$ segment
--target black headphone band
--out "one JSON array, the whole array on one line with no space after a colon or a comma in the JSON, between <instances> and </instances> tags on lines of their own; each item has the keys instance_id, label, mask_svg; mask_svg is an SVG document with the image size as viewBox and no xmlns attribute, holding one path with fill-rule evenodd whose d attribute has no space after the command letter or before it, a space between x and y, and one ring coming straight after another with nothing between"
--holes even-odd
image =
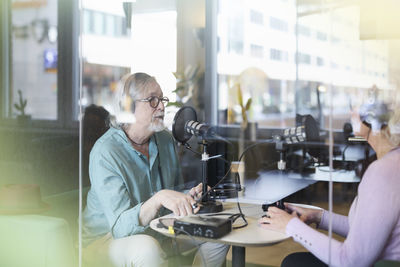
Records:
<instances>
[{"instance_id":1,"label":"black headphone band","mask_svg":"<svg viewBox=\"0 0 400 267\"><path fill-rule=\"evenodd\" d=\"M131 84L134 79L135 74L131 74L126 80L124 84L123 91L123 96L126 97L130 97L132 98L129 92L129 89ZM131 111L134 112L135 112L135 101L132 99L131 107Z\"/></svg>"}]
</instances>

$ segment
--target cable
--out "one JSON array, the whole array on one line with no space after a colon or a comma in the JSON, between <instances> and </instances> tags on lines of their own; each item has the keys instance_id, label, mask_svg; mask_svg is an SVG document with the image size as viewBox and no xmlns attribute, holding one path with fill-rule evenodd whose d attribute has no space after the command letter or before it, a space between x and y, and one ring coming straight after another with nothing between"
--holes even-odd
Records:
<instances>
[{"instance_id":1,"label":"cable","mask_svg":"<svg viewBox=\"0 0 400 267\"><path fill-rule=\"evenodd\" d=\"M345 152L349 146L349 144L347 144L343 150L342 153L342 161L345 161Z\"/></svg>"},{"instance_id":2,"label":"cable","mask_svg":"<svg viewBox=\"0 0 400 267\"><path fill-rule=\"evenodd\" d=\"M202 195L202 197L196 201L196 203L200 203L203 199L206 196L219 185L220 185L231 171L232 169L232 164L229 169L219 182L217 182L214 186L209 189L208 189L206 193ZM272 138L264 141L258 142L249 146L244 150L239 158L239 165L241 161L241 160L247 151L252 148L258 145L262 144L266 144L275 143ZM240 205L239 201L239 197L237 194L237 205L241 215L247 226L247 221L245 218L245 216L242 211ZM238 175L238 173L235 175L237 175L236 178Z\"/></svg>"},{"instance_id":3,"label":"cable","mask_svg":"<svg viewBox=\"0 0 400 267\"><path fill-rule=\"evenodd\" d=\"M193 151L192 147L187 143L184 144L185 148L186 148L195 154L200 155L201 157L202 154L201 153L194 150Z\"/></svg>"},{"instance_id":4,"label":"cable","mask_svg":"<svg viewBox=\"0 0 400 267\"><path fill-rule=\"evenodd\" d=\"M246 220L244 215L241 211L240 207L239 206L240 213L218 213L206 214L203 216L211 216L209 217L216 216L227 216L229 215L228 219L231 219L232 223L232 226L233 224L238 218L242 218L243 219L245 223L242 225L238 226L234 226L231 228L234 229L238 229L246 227L248 224L247 220Z\"/></svg>"},{"instance_id":5,"label":"cable","mask_svg":"<svg viewBox=\"0 0 400 267\"><path fill-rule=\"evenodd\" d=\"M199 253L201 257L203 262L203 266L207 267L206 263L205 258L201 250L200 246L197 242L195 238L189 233L186 231L185 230L173 227L175 233L175 237L178 233L183 233L187 235L193 242L196 246Z\"/></svg>"},{"instance_id":6,"label":"cable","mask_svg":"<svg viewBox=\"0 0 400 267\"><path fill-rule=\"evenodd\" d=\"M238 161L240 162L243 157L248 150L258 145L265 144L269 144L274 143L276 142L272 139L267 139L269 140L266 140L259 142L253 144L249 146L244 150L240 156Z\"/></svg>"},{"instance_id":7,"label":"cable","mask_svg":"<svg viewBox=\"0 0 400 267\"><path fill-rule=\"evenodd\" d=\"M198 203L207 195L219 185L220 185L223 180L225 179L232 169L232 164L229 169L221 179L219 182L218 182L205 193L200 199L195 202ZM258 145L263 144L268 144L273 143L275 142L271 139L269 139L267 140L253 144L249 146L244 150L239 158L239 164L245 153L250 149ZM198 153L197 151L196 153Z\"/></svg>"},{"instance_id":8,"label":"cable","mask_svg":"<svg viewBox=\"0 0 400 267\"><path fill-rule=\"evenodd\" d=\"M176 238L177 234L181 233L181 232L187 235L191 239L193 243L197 248L197 249L199 252L203 262L204 266L206 266L206 263L205 258L200 248L200 246L192 235L186 231L185 230L174 227L172 223L172 227L174 230L175 244L179 252L179 248L176 243ZM171 219L175 221L177 219L173 218L159 218L159 224L156 226L161 226L162 228L169 229L169 227L162 222L165 220L169 220ZM179 254L181 253L177 253Z\"/></svg>"},{"instance_id":9,"label":"cable","mask_svg":"<svg viewBox=\"0 0 400 267\"><path fill-rule=\"evenodd\" d=\"M185 143L184 147L185 145L185 149L186 148L195 154L200 156L202 155L201 153L194 150L192 148L188 143ZM215 158L223 161L224 161L224 162L229 164L230 162L226 160L224 159L226 158L220 157Z\"/></svg>"}]
</instances>

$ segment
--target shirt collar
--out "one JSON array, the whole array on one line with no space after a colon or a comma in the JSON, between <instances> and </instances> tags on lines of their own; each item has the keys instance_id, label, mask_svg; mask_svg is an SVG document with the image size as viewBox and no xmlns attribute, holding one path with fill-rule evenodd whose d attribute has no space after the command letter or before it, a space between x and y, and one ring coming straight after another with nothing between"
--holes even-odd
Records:
<instances>
[{"instance_id":1,"label":"shirt collar","mask_svg":"<svg viewBox=\"0 0 400 267\"><path fill-rule=\"evenodd\" d=\"M149 144L149 161L150 167L152 167L156 160L159 152L158 149L155 138L156 138L156 133L155 133L150 137ZM122 129L114 129L118 131L119 135L123 138L124 142L128 145L133 149L134 149L131 144L128 138L125 133ZM136 151L136 150L134 151L138 153L140 153Z\"/></svg>"}]
</instances>

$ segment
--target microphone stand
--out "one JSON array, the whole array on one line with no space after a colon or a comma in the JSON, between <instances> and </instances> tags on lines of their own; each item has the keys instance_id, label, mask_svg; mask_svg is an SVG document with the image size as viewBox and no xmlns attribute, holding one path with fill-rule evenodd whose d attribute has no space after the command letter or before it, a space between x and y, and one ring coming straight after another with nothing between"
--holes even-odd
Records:
<instances>
[{"instance_id":1,"label":"microphone stand","mask_svg":"<svg viewBox=\"0 0 400 267\"><path fill-rule=\"evenodd\" d=\"M273 139L275 142L275 148L278 153L279 151L280 159L277 165L277 168L282 171L286 169L286 165L285 156L286 148L283 141L280 136L274 136Z\"/></svg>"},{"instance_id":2,"label":"microphone stand","mask_svg":"<svg viewBox=\"0 0 400 267\"><path fill-rule=\"evenodd\" d=\"M202 160L201 158L202 164L202 182L203 186L202 190L202 198L200 204L200 209L198 213L214 213L221 212L223 209L222 203L214 200L209 197L207 185L208 185L207 173L208 169L207 164L208 164L208 160L214 158L218 157L221 155L210 157L209 158L209 154L207 152L207 141L204 139L202 139Z\"/></svg>"}]
</instances>

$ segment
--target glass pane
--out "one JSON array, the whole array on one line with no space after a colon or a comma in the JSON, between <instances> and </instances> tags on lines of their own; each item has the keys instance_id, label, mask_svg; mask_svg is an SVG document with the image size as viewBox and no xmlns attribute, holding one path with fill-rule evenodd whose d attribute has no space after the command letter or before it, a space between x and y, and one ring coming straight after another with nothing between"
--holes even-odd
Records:
<instances>
[{"instance_id":1,"label":"glass pane","mask_svg":"<svg viewBox=\"0 0 400 267\"><path fill-rule=\"evenodd\" d=\"M11 13L12 23L12 35L11 43L12 49L11 64L12 68L11 73L11 80L10 109L7 116L13 118L17 117L21 120L34 119L57 120L57 64L58 60L57 41L57 0L49 0L37 7L28 5L24 6L21 2L13 1L13 8Z\"/></svg>"},{"instance_id":2,"label":"glass pane","mask_svg":"<svg viewBox=\"0 0 400 267\"><path fill-rule=\"evenodd\" d=\"M82 132L82 179L82 190L81 194L83 201L82 211L83 215L82 247L86 247L90 242L99 237L96 233L99 228L111 230L105 223L106 218L99 215L100 220L91 216L92 207L86 205L87 198L89 205L95 201L90 195L97 190L91 182L97 177L92 174L89 178L89 156L95 143L110 127L109 120L115 116L117 111L115 106L117 95L117 89L122 78L128 73L144 72L155 77L160 85L164 95L174 102L176 98L173 92L176 87L176 80L173 73L177 70L176 64L177 58L177 14L174 1L156 1L148 4L143 1L137 1L137 3L114 1L83 0L82 5L83 32L81 33L82 47L82 97L80 101L82 108L83 127ZM169 112L176 107L167 107L165 113L165 122L170 128L174 113ZM88 250L83 250L82 256L84 260L97 260L89 255ZM101 222L93 228L93 221ZM134 187L141 192L147 189ZM107 253L102 253L104 259Z\"/></svg>"},{"instance_id":3,"label":"glass pane","mask_svg":"<svg viewBox=\"0 0 400 267\"><path fill-rule=\"evenodd\" d=\"M58 54L73 59L73 55L57 50L61 37L72 41L73 37L69 19L74 15L71 5L72 1L47 0L43 1L7 1L0 1L1 55L1 82L0 93L1 97L0 142L0 248L0 266L41 266L45 265L68 266L77 266L77 258L75 246L78 238L78 214L79 192L78 188L79 154L79 144L78 127L65 127L68 123L60 120L58 103L65 103L65 113L72 113L71 100L65 95L72 95L72 88L64 85L62 94L57 86L61 77L69 81L73 79L75 69L66 67L62 68L58 66ZM59 14L59 9L66 13ZM58 27L58 20L63 27Z\"/></svg>"},{"instance_id":4,"label":"glass pane","mask_svg":"<svg viewBox=\"0 0 400 267\"><path fill-rule=\"evenodd\" d=\"M329 119L329 95L322 95L323 87L318 88L320 76L318 65L324 65L324 60L315 48L317 44L316 31L312 26L305 23L304 18L297 16L297 1L231 1L219 0L218 21L219 48L217 56L219 127L230 130L223 133L233 145L225 145L228 160L240 161L239 177L234 174L225 182L239 183L243 189L239 194L239 201L243 203L252 203L266 206L282 201L306 205L329 207L328 195L330 174L329 163L329 128L320 122L320 111L323 107L327 111L325 120ZM266 256L261 259L256 257L245 260L258 264L278 266L288 254L305 250L300 243L290 240L265 249L253 250ZM358 181L353 172L344 171L342 175L351 181ZM326 28L321 28L321 35L326 34ZM241 44L234 50L232 44ZM248 247L249 255L252 249Z\"/></svg>"}]
</instances>

